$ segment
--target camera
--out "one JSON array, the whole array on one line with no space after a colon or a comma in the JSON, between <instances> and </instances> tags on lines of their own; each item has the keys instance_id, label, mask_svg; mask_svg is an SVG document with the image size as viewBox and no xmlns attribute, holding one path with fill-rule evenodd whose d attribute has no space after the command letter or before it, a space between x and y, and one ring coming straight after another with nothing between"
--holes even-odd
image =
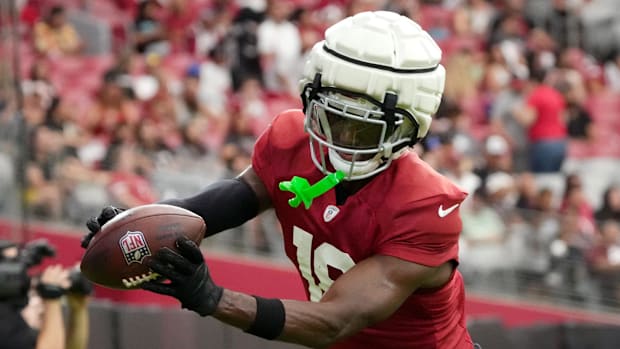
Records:
<instances>
[{"instance_id":1,"label":"camera","mask_svg":"<svg viewBox=\"0 0 620 349\"><path fill-rule=\"evenodd\" d=\"M6 241L0 241L0 302L4 302L13 304L19 307L24 306L27 302L31 279L28 273L29 268L39 265L47 257L51 257L55 256L55 249L45 239L31 241L18 251L14 256L5 256L4 251L9 248L15 248L16 244ZM78 294L87 295L91 293L93 288L92 283L84 278L78 267L70 269L69 274L70 286L67 291Z\"/></svg>"},{"instance_id":2,"label":"camera","mask_svg":"<svg viewBox=\"0 0 620 349\"><path fill-rule=\"evenodd\" d=\"M41 263L43 258L55 256L55 249L45 240L34 240L18 250L17 255L4 257L4 253L0 254L0 301L11 302L22 304L27 297L28 290L30 286L30 278L28 274L28 269ZM17 247L13 244L5 242L0 247L0 252L12 247Z\"/></svg>"}]
</instances>

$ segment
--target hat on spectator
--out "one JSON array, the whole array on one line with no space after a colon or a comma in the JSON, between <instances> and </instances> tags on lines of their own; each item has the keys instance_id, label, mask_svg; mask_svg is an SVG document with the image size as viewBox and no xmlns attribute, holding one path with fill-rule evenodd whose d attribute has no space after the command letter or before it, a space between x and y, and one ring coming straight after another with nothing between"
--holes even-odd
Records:
<instances>
[{"instance_id":1,"label":"hat on spectator","mask_svg":"<svg viewBox=\"0 0 620 349\"><path fill-rule=\"evenodd\" d=\"M494 194L506 190L513 188L515 180L511 175L505 172L497 172L490 174L487 178L485 187L487 194Z\"/></svg>"},{"instance_id":2,"label":"hat on spectator","mask_svg":"<svg viewBox=\"0 0 620 349\"><path fill-rule=\"evenodd\" d=\"M186 70L186 77L197 78L201 77L200 76L200 64L196 63L193 63L189 65L189 66Z\"/></svg>"},{"instance_id":3,"label":"hat on spectator","mask_svg":"<svg viewBox=\"0 0 620 349\"><path fill-rule=\"evenodd\" d=\"M485 145L485 149L488 154L493 155L503 155L507 153L509 149L508 143L502 136L498 135L492 135L487 138Z\"/></svg>"}]
</instances>

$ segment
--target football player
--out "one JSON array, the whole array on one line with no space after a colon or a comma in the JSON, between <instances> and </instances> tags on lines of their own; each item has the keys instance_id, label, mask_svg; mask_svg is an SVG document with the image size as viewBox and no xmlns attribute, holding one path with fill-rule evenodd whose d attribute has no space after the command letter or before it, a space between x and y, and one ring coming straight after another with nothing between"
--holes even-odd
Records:
<instances>
[{"instance_id":1,"label":"football player","mask_svg":"<svg viewBox=\"0 0 620 349\"><path fill-rule=\"evenodd\" d=\"M274 208L282 227L286 254L296 266L305 285L308 301L262 298L224 289L213 282L198 246L183 237L177 241L178 252L168 249L161 250L146 264L170 282L149 282L142 285L144 289L178 298L183 307L205 316L211 316L259 337L296 343L311 347L350 348L421 348L470 349L473 345L465 326L463 279L457 269L458 239L461 228L459 206L467 194L420 159L410 148L428 133L432 116L439 106L444 86L445 70L440 63L441 51L429 35L410 19L391 12L365 12L342 20L325 31L325 40L315 44L306 63L300 86L303 110L288 110L277 116L255 144L251 165L238 178L215 182L192 197L164 201L190 210L205 218L209 235L240 225L268 208ZM93 235L119 210L109 206L87 224Z\"/></svg>"}]
</instances>

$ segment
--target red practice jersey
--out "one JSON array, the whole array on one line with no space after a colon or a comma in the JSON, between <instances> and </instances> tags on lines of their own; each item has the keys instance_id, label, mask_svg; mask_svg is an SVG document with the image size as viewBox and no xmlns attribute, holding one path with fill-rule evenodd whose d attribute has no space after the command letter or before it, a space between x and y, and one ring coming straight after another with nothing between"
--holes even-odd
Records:
<instances>
[{"instance_id":1,"label":"red practice jersey","mask_svg":"<svg viewBox=\"0 0 620 349\"><path fill-rule=\"evenodd\" d=\"M305 178L312 184L325 177L312 162L308 137L303 128L304 116L300 110L290 110L278 115L256 143L252 160L253 168L268 189L277 215L282 227L286 254L297 267L310 301L318 301L336 279L357 263L374 255L387 255L428 266L438 266L450 260L458 261L458 239L462 226L457 208L467 194L434 170L413 152L407 152L341 205L337 205L335 191L331 190L314 200L308 211L302 205L294 209L287 203L293 194L279 190L278 184L297 176ZM366 329L334 346L339 349L383 348L448 349L472 348L472 342L465 328L463 280L459 272L455 271L450 281L439 289L415 291L392 316L380 323Z\"/></svg>"}]
</instances>

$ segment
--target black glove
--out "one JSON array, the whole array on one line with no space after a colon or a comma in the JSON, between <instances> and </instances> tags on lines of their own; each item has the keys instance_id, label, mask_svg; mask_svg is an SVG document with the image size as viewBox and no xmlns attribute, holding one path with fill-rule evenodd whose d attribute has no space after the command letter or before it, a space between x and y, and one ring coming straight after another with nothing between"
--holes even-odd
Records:
<instances>
[{"instance_id":1,"label":"black glove","mask_svg":"<svg viewBox=\"0 0 620 349\"><path fill-rule=\"evenodd\" d=\"M91 217L86 223L89 233L82 238L81 244L82 248L86 248L96 233L98 233L103 225L120 213L126 209L119 208L112 206L106 206L101 210L100 214L96 217Z\"/></svg>"},{"instance_id":2,"label":"black glove","mask_svg":"<svg viewBox=\"0 0 620 349\"><path fill-rule=\"evenodd\" d=\"M191 240L183 236L176 240L176 246L180 253L165 247L160 250L151 258L146 260L145 264L158 274L170 280L170 284L153 281L142 284L141 288L160 294L171 296L178 299L181 303L182 307L194 311L202 316L212 315L222 297L223 289L215 284L211 278L199 247Z\"/></svg>"}]
</instances>

